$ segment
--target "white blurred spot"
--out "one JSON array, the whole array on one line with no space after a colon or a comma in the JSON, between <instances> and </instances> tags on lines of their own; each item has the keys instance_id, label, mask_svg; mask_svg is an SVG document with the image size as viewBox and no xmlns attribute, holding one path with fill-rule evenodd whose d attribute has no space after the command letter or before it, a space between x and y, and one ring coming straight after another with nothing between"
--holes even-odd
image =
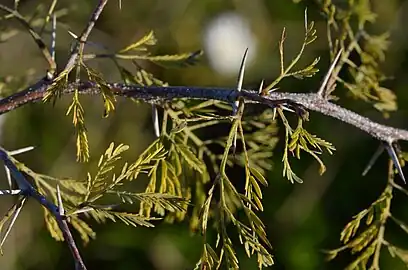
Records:
<instances>
[{"instance_id":1,"label":"white blurred spot","mask_svg":"<svg viewBox=\"0 0 408 270\"><path fill-rule=\"evenodd\" d=\"M256 38L251 31L249 23L241 16L235 13L230 12L221 14L210 22L206 27L204 39L205 47L205 51L212 67L218 72L224 75L228 76L237 74L246 48L249 48L247 62L249 65L255 59L256 53Z\"/></svg>"}]
</instances>

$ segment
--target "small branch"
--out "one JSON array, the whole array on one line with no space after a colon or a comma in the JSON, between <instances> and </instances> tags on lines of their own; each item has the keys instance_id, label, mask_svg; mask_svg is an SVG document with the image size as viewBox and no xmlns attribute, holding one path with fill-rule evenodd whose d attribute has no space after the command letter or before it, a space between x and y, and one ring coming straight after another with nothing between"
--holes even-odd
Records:
<instances>
[{"instance_id":1,"label":"small branch","mask_svg":"<svg viewBox=\"0 0 408 270\"><path fill-rule=\"evenodd\" d=\"M30 24L19 12L1 4L0 5L0 10L4 11L13 16L25 27L32 37L39 48L44 57L48 63L49 67L49 72L51 73L55 72L56 68L56 64L51 55L47 47L39 34L32 28Z\"/></svg>"},{"instance_id":2,"label":"small branch","mask_svg":"<svg viewBox=\"0 0 408 270\"><path fill-rule=\"evenodd\" d=\"M77 62L78 56L81 56L83 53L84 47L87 40L91 32L95 25L95 24L103 10L108 1L109 0L100 0L93 13L87 25L81 34L78 40L78 42L74 48L68 61L64 69L64 70L69 71L74 67Z\"/></svg>"},{"instance_id":3,"label":"small branch","mask_svg":"<svg viewBox=\"0 0 408 270\"><path fill-rule=\"evenodd\" d=\"M388 168L388 181L387 186L385 192L389 194L386 198L384 207L381 212L378 234L376 238L376 246L372 263L370 269L375 270L380 270L380 256L382 247L385 242L385 226L388 219L391 215L390 208L391 210L391 203L393 190L394 176L393 162L394 161L390 160Z\"/></svg>"},{"instance_id":4,"label":"small branch","mask_svg":"<svg viewBox=\"0 0 408 270\"><path fill-rule=\"evenodd\" d=\"M38 192L18 169L16 165L10 160L6 151L0 148L0 158L8 168L21 191L20 194L26 197L30 197L34 199L49 211L55 218L59 227L63 234L65 240L69 247L76 264L76 269L85 270L87 269L83 261L70 230L67 222L66 217L60 214L60 208L51 202L44 196Z\"/></svg>"}]
</instances>

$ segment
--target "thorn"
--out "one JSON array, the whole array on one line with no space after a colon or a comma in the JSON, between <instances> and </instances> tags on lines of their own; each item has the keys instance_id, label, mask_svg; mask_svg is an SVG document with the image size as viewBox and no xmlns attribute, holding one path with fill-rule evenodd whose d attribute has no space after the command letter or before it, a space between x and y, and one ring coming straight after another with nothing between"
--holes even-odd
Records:
<instances>
[{"instance_id":1,"label":"thorn","mask_svg":"<svg viewBox=\"0 0 408 270\"><path fill-rule=\"evenodd\" d=\"M371 158L369 162L366 166L363 172L362 171L362 176L365 176L372 167L381 154L383 153L384 149L384 145L382 144L380 144L376 151Z\"/></svg>"},{"instance_id":2,"label":"thorn","mask_svg":"<svg viewBox=\"0 0 408 270\"><path fill-rule=\"evenodd\" d=\"M317 93L319 96L325 98L326 95L327 85L334 69L338 62L342 53L343 49L341 47L340 49L335 57L335 58L331 64L328 71L325 76L323 80Z\"/></svg>"},{"instance_id":3,"label":"thorn","mask_svg":"<svg viewBox=\"0 0 408 270\"><path fill-rule=\"evenodd\" d=\"M78 36L74 33L72 31L68 30L69 35L71 35L74 39L78 39Z\"/></svg>"},{"instance_id":4,"label":"thorn","mask_svg":"<svg viewBox=\"0 0 408 270\"><path fill-rule=\"evenodd\" d=\"M244 78L245 68L248 52L248 48L246 48L240 67L238 79L237 86L236 90L239 92L242 90L243 80ZM233 107L233 115L236 115L238 109L239 103L239 102L237 99ZM235 156L236 147L237 135L235 134L232 147L233 153Z\"/></svg>"},{"instance_id":5,"label":"thorn","mask_svg":"<svg viewBox=\"0 0 408 270\"><path fill-rule=\"evenodd\" d=\"M27 180L22 172L20 172L16 165L10 160L8 152L3 149L0 146L0 159L2 159L5 165L9 170L11 174L12 177L20 190L26 191L34 189L33 187L28 180Z\"/></svg>"},{"instance_id":6,"label":"thorn","mask_svg":"<svg viewBox=\"0 0 408 270\"><path fill-rule=\"evenodd\" d=\"M0 249L2 248L4 243L8 236L22 208L23 207L26 200L26 197L24 197L16 203L16 209L15 209L11 218L11 220L7 227L6 231L0 243Z\"/></svg>"},{"instance_id":7,"label":"thorn","mask_svg":"<svg viewBox=\"0 0 408 270\"><path fill-rule=\"evenodd\" d=\"M160 137L160 130L159 126L158 111L157 106L154 104L152 104L152 118L153 124L155 135L156 137Z\"/></svg>"},{"instance_id":8,"label":"thorn","mask_svg":"<svg viewBox=\"0 0 408 270\"><path fill-rule=\"evenodd\" d=\"M55 57L56 39L56 16L54 11L52 19L52 27L51 44L51 57L54 62L55 62Z\"/></svg>"},{"instance_id":9,"label":"thorn","mask_svg":"<svg viewBox=\"0 0 408 270\"><path fill-rule=\"evenodd\" d=\"M393 147L391 143L384 143L384 146L388 153L394 165L398 172L398 173L404 182L405 184L406 182L401 166L397 155L394 148Z\"/></svg>"},{"instance_id":10,"label":"thorn","mask_svg":"<svg viewBox=\"0 0 408 270\"><path fill-rule=\"evenodd\" d=\"M284 106L281 106L282 109L290 112L295 113L295 110L289 108Z\"/></svg>"},{"instance_id":11,"label":"thorn","mask_svg":"<svg viewBox=\"0 0 408 270\"><path fill-rule=\"evenodd\" d=\"M9 186L9 189L11 192L12 188L12 184L11 173L7 166L5 164L4 166L6 174L7 181Z\"/></svg>"},{"instance_id":12,"label":"thorn","mask_svg":"<svg viewBox=\"0 0 408 270\"><path fill-rule=\"evenodd\" d=\"M244 53L241 63L239 71L237 86L236 90L239 92L242 90L243 81L244 77L246 61L247 58L248 48L247 48ZM233 110L233 115L235 115L238 108L238 99L235 103Z\"/></svg>"},{"instance_id":13,"label":"thorn","mask_svg":"<svg viewBox=\"0 0 408 270\"><path fill-rule=\"evenodd\" d=\"M79 209L73 212L68 214L69 215L75 215L77 214L89 212L95 210L94 208L90 207L85 207L80 209Z\"/></svg>"},{"instance_id":14,"label":"thorn","mask_svg":"<svg viewBox=\"0 0 408 270\"><path fill-rule=\"evenodd\" d=\"M21 148L7 153L11 156L20 154L31 151L32 150L36 147L33 146L29 146L27 147ZM11 173L9 169L5 164L4 166L6 174L7 181L9 186L9 189L11 192L12 188L12 182Z\"/></svg>"},{"instance_id":15,"label":"thorn","mask_svg":"<svg viewBox=\"0 0 408 270\"><path fill-rule=\"evenodd\" d=\"M279 89L279 87L275 87L277 88L273 88L269 90L268 91L269 94Z\"/></svg>"},{"instance_id":16,"label":"thorn","mask_svg":"<svg viewBox=\"0 0 408 270\"><path fill-rule=\"evenodd\" d=\"M0 190L0 196L11 195L20 195L22 191L18 189L16 190Z\"/></svg>"},{"instance_id":17,"label":"thorn","mask_svg":"<svg viewBox=\"0 0 408 270\"><path fill-rule=\"evenodd\" d=\"M259 93L261 95L263 91L264 80L262 80L259 87L258 91L258 95Z\"/></svg>"},{"instance_id":18,"label":"thorn","mask_svg":"<svg viewBox=\"0 0 408 270\"><path fill-rule=\"evenodd\" d=\"M60 216L64 216L65 214L65 208L64 210L62 199L59 185L57 183L57 188L56 190L57 194L58 208Z\"/></svg>"},{"instance_id":19,"label":"thorn","mask_svg":"<svg viewBox=\"0 0 408 270\"><path fill-rule=\"evenodd\" d=\"M239 72L239 74L237 86L237 91L241 91L244 77L245 68L247 57L248 52L248 48L246 48L241 64Z\"/></svg>"},{"instance_id":20,"label":"thorn","mask_svg":"<svg viewBox=\"0 0 408 270\"><path fill-rule=\"evenodd\" d=\"M12 156L20 154L31 151L32 150L36 147L32 146L29 146L27 147L26 147L15 150L8 152L9 155Z\"/></svg>"},{"instance_id":21,"label":"thorn","mask_svg":"<svg viewBox=\"0 0 408 270\"><path fill-rule=\"evenodd\" d=\"M273 119L271 120L275 120L276 116L276 113L277 109L275 108L273 108Z\"/></svg>"}]
</instances>

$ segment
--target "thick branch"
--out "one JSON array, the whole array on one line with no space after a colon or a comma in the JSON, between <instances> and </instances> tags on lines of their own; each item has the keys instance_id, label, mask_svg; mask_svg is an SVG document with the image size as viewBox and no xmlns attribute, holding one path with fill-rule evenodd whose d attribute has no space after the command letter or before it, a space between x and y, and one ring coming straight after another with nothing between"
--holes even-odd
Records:
<instances>
[{"instance_id":1,"label":"thick branch","mask_svg":"<svg viewBox=\"0 0 408 270\"><path fill-rule=\"evenodd\" d=\"M408 141L408 131L391 127L377 123L369 119L333 103L325 99L314 93L294 93L272 92L267 96L258 95L258 91L248 90L238 91L234 89L175 86L164 87L152 86L151 87L130 85L115 83L111 83L110 86L115 95L134 98L146 102L159 104L165 101L169 101L180 98L224 101L232 104L236 101L238 97L243 97L246 103L257 103L272 107L286 104L295 107L301 107L305 109L318 112L354 126L366 132L375 138L387 143L391 143L400 140L404 140ZM45 81L40 81L25 90L0 100L0 114L13 110L23 105L39 101L45 96L47 88L50 86L51 82ZM69 84L62 94L70 94L77 88L81 94L98 94L99 90L96 84L92 82L82 82L78 84L74 83Z\"/></svg>"}]
</instances>

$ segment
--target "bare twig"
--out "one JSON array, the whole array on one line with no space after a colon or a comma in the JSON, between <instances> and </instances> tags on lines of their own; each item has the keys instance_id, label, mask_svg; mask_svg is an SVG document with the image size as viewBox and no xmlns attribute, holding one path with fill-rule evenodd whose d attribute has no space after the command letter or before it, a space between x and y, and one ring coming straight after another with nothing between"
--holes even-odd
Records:
<instances>
[{"instance_id":1,"label":"bare twig","mask_svg":"<svg viewBox=\"0 0 408 270\"><path fill-rule=\"evenodd\" d=\"M49 51L47 47L39 34L32 28L30 24L19 12L1 4L0 5L0 9L16 18L28 31L36 43L44 57L48 63L49 67L49 72L52 73L56 70L56 64L54 60L53 60Z\"/></svg>"}]
</instances>

